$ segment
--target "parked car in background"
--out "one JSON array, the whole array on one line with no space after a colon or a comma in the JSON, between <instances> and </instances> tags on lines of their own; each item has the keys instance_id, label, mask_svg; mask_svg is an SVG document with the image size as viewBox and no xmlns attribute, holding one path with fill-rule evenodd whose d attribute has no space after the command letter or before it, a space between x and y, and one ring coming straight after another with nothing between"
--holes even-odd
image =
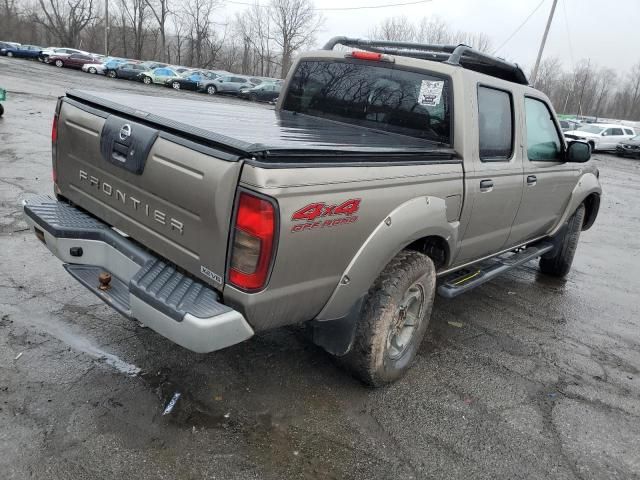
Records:
<instances>
[{"instance_id":1,"label":"parked car in background","mask_svg":"<svg viewBox=\"0 0 640 480\"><path fill-rule=\"evenodd\" d=\"M15 44L14 42L10 42L0 41L0 54L3 54L2 51L5 50L19 46L21 44Z\"/></svg>"},{"instance_id":2,"label":"parked car in background","mask_svg":"<svg viewBox=\"0 0 640 480\"><path fill-rule=\"evenodd\" d=\"M639 135L625 141L620 142L616 147L616 155L623 157L629 156L631 157L640 158L640 135Z\"/></svg>"},{"instance_id":3,"label":"parked car in background","mask_svg":"<svg viewBox=\"0 0 640 480\"><path fill-rule=\"evenodd\" d=\"M148 85L152 84L160 84L164 85L168 80L177 80L182 78L180 75L170 68L166 67L161 67L146 71L140 74L138 79L144 83Z\"/></svg>"},{"instance_id":4,"label":"parked car in background","mask_svg":"<svg viewBox=\"0 0 640 480\"><path fill-rule=\"evenodd\" d=\"M205 81L201 83L199 90L212 95L219 93L239 94L241 90L251 88L255 86L248 77L245 77L237 75L223 75L225 76L220 76L212 80Z\"/></svg>"},{"instance_id":5,"label":"parked car in background","mask_svg":"<svg viewBox=\"0 0 640 480\"><path fill-rule=\"evenodd\" d=\"M253 101L273 102L280 95L281 87L279 84L264 82L254 87L240 91L238 96Z\"/></svg>"},{"instance_id":6,"label":"parked car in background","mask_svg":"<svg viewBox=\"0 0 640 480\"><path fill-rule=\"evenodd\" d=\"M570 131L578 129L581 125L581 123L575 121L569 120L565 120L561 119L559 120L560 126L563 132Z\"/></svg>"},{"instance_id":7,"label":"parked car in background","mask_svg":"<svg viewBox=\"0 0 640 480\"><path fill-rule=\"evenodd\" d=\"M112 78L118 78L130 80L139 80L139 75L149 69L143 64L129 61L125 63L117 64L118 65L111 64L105 68L105 76Z\"/></svg>"},{"instance_id":8,"label":"parked car in background","mask_svg":"<svg viewBox=\"0 0 640 480\"><path fill-rule=\"evenodd\" d=\"M636 133L633 128L617 124L587 124L581 126L575 130L571 130L564 133L564 136L569 139L586 140L591 147L592 151L601 150L616 150L618 143L630 139L636 135Z\"/></svg>"},{"instance_id":9,"label":"parked car in background","mask_svg":"<svg viewBox=\"0 0 640 480\"><path fill-rule=\"evenodd\" d=\"M41 51L38 57L39 60L45 63L49 63L49 57L54 56L68 56L74 54L88 54L88 52L76 49L71 48L53 47L48 47Z\"/></svg>"},{"instance_id":10,"label":"parked car in background","mask_svg":"<svg viewBox=\"0 0 640 480\"><path fill-rule=\"evenodd\" d=\"M49 57L49 63L55 65L56 67L63 68L61 67L80 69L84 64L96 62L95 58L89 55L85 54L81 54L73 53L75 54L58 56L59 55L53 55Z\"/></svg>"},{"instance_id":11,"label":"parked car in background","mask_svg":"<svg viewBox=\"0 0 640 480\"><path fill-rule=\"evenodd\" d=\"M178 90L182 89L191 90L197 90L199 83L216 78L211 73L199 70L192 71L187 71L181 74L179 78L170 78L165 83L166 86Z\"/></svg>"},{"instance_id":12,"label":"parked car in background","mask_svg":"<svg viewBox=\"0 0 640 480\"><path fill-rule=\"evenodd\" d=\"M144 66L149 70L152 70L157 68L161 68L168 67L168 65L164 63L161 63L153 61L145 61L140 64Z\"/></svg>"},{"instance_id":13,"label":"parked car in background","mask_svg":"<svg viewBox=\"0 0 640 480\"><path fill-rule=\"evenodd\" d=\"M87 72L93 74L99 74L104 75L107 68L115 67L128 61L124 59L114 58L105 58L103 62L84 64L82 67L82 71Z\"/></svg>"},{"instance_id":14,"label":"parked car in background","mask_svg":"<svg viewBox=\"0 0 640 480\"><path fill-rule=\"evenodd\" d=\"M16 47L18 47L22 44L16 42L6 41L0 41L0 49L4 43L4 45L6 45Z\"/></svg>"},{"instance_id":15,"label":"parked car in background","mask_svg":"<svg viewBox=\"0 0 640 480\"><path fill-rule=\"evenodd\" d=\"M42 47L33 45L22 45L16 46L8 44L7 46L0 48L0 54L8 57L27 58L37 58L42 50Z\"/></svg>"}]
</instances>

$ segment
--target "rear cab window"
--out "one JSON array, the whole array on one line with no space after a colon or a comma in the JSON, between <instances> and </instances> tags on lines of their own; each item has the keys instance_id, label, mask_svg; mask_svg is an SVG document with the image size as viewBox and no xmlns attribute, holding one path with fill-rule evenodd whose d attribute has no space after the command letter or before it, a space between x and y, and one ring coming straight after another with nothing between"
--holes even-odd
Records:
<instances>
[{"instance_id":1,"label":"rear cab window","mask_svg":"<svg viewBox=\"0 0 640 480\"><path fill-rule=\"evenodd\" d=\"M411 71L387 64L357 63L332 59L328 60L309 60L300 62L291 80L283 105L284 110L296 112L362 126L406 135L445 144L451 145L451 87L449 78L435 73Z\"/></svg>"},{"instance_id":2,"label":"rear cab window","mask_svg":"<svg viewBox=\"0 0 640 480\"><path fill-rule=\"evenodd\" d=\"M513 141L514 119L513 102L511 92L486 86L479 85L477 94L478 98L479 148L480 159L484 162L493 161L507 161L512 157L514 140Z\"/></svg>"}]
</instances>

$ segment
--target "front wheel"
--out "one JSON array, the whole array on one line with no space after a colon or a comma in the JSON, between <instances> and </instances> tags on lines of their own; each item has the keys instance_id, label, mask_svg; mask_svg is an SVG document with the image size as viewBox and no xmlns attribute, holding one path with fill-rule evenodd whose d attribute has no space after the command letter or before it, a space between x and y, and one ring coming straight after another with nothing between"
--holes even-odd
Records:
<instances>
[{"instance_id":1,"label":"front wheel","mask_svg":"<svg viewBox=\"0 0 640 480\"><path fill-rule=\"evenodd\" d=\"M147 85L150 85L152 83L152 79L150 77L146 76L143 79L143 83Z\"/></svg>"},{"instance_id":2,"label":"front wheel","mask_svg":"<svg viewBox=\"0 0 640 480\"><path fill-rule=\"evenodd\" d=\"M4 108L2 104L0 104L0 118L4 113Z\"/></svg>"},{"instance_id":3,"label":"front wheel","mask_svg":"<svg viewBox=\"0 0 640 480\"><path fill-rule=\"evenodd\" d=\"M56 60L55 62L55 66L60 67L58 68L62 68L64 65L64 64L62 60Z\"/></svg>"},{"instance_id":4,"label":"front wheel","mask_svg":"<svg viewBox=\"0 0 640 480\"><path fill-rule=\"evenodd\" d=\"M114 71L108 71L107 73L107 77L111 78L115 78L117 77L117 73Z\"/></svg>"},{"instance_id":5,"label":"front wheel","mask_svg":"<svg viewBox=\"0 0 640 480\"><path fill-rule=\"evenodd\" d=\"M7 52L7 57L12 57L15 55L11 52Z\"/></svg>"},{"instance_id":6,"label":"front wheel","mask_svg":"<svg viewBox=\"0 0 640 480\"><path fill-rule=\"evenodd\" d=\"M407 372L416 356L425 334L430 317L435 294L436 270L432 260L419 252L406 250L398 254L385 268L371 287L363 305L362 315L357 324L354 344L350 352L339 359L363 382L372 386L378 386L390 383L400 378Z\"/></svg>"},{"instance_id":7,"label":"front wheel","mask_svg":"<svg viewBox=\"0 0 640 480\"><path fill-rule=\"evenodd\" d=\"M176 81L172 83L172 88L178 90L182 89L181 88L181 86L179 82Z\"/></svg>"},{"instance_id":8,"label":"front wheel","mask_svg":"<svg viewBox=\"0 0 640 480\"><path fill-rule=\"evenodd\" d=\"M88 69L89 73L94 74L98 73L97 72L96 68L92 67L91 67Z\"/></svg>"},{"instance_id":9,"label":"front wheel","mask_svg":"<svg viewBox=\"0 0 640 480\"><path fill-rule=\"evenodd\" d=\"M206 90L209 95L215 95L217 92L217 88L214 86L208 86Z\"/></svg>"},{"instance_id":10,"label":"front wheel","mask_svg":"<svg viewBox=\"0 0 640 480\"><path fill-rule=\"evenodd\" d=\"M544 255L540 258L539 265L541 271L548 275L561 278L566 276L570 271L577 247L585 216L585 209L584 205L580 205L566 224L560 238L558 238L558 246L553 256L549 257Z\"/></svg>"}]
</instances>

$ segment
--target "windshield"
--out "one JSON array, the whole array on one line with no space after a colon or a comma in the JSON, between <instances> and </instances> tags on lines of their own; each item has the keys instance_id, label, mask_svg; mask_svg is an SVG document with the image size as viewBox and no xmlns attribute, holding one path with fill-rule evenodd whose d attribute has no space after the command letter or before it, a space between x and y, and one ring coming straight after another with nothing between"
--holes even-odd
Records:
<instances>
[{"instance_id":1,"label":"windshield","mask_svg":"<svg viewBox=\"0 0 640 480\"><path fill-rule=\"evenodd\" d=\"M583 131L589 133L596 134L600 134L603 130L603 128L598 126L592 125L583 125L576 130L581 131Z\"/></svg>"},{"instance_id":2,"label":"windshield","mask_svg":"<svg viewBox=\"0 0 640 480\"><path fill-rule=\"evenodd\" d=\"M393 69L390 65L351 63L332 60L328 61L304 61L299 64L292 79L282 109L393 132L444 143L450 143L450 107L449 80L429 74Z\"/></svg>"}]
</instances>

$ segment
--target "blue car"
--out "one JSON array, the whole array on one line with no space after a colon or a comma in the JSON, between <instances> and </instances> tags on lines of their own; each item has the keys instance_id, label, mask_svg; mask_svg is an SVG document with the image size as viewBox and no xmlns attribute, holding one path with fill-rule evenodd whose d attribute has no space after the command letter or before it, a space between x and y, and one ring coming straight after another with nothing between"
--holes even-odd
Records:
<instances>
[{"instance_id":1,"label":"blue car","mask_svg":"<svg viewBox=\"0 0 640 480\"><path fill-rule=\"evenodd\" d=\"M0 50L0 54L8 57L31 58L38 58L42 50L42 47L31 45L17 45L19 46L5 44Z\"/></svg>"}]
</instances>

